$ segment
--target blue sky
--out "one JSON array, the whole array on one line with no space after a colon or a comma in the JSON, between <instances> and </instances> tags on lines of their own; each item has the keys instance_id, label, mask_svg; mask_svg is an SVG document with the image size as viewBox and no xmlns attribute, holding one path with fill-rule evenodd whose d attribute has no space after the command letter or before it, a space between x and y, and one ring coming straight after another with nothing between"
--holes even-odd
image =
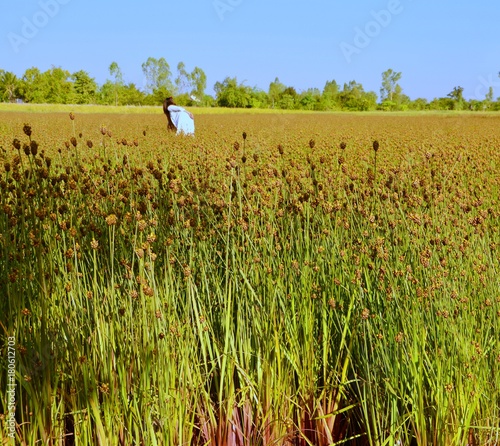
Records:
<instances>
[{"instance_id":1,"label":"blue sky","mask_svg":"<svg viewBox=\"0 0 500 446\"><path fill-rule=\"evenodd\" d=\"M117 62L127 83L132 81L140 90L146 86L141 66L149 57L166 58L174 75L178 62L183 61L190 72L196 65L207 73L207 93L213 94L213 84L231 75L247 85L265 90L277 76L286 86L294 86L299 92L308 88L323 88L326 81L334 79L340 84L354 80L379 94L382 72L390 68L403 73L399 84L411 98L424 97L428 99L447 95L456 86L463 86L465 97L483 99L490 85L494 88L495 97L500 96L500 39L498 33L500 2L493 0L474 2L466 0L345 0L337 1L315 0L302 1L272 0L143 0L139 2L124 0L24 0L1 5L0 24L0 68L21 76L26 69L34 66L44 71L55 65L72 72L84 69L100 84L110 78L109 67L112 62Z\"/></svg>"}]
</instances>

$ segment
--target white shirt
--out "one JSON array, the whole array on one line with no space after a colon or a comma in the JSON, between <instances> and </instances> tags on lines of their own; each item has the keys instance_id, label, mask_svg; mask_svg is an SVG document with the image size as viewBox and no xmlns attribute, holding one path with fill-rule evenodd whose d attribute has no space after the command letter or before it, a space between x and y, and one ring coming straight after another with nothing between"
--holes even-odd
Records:
<instances>
[{"instance_id":1,"label":"white shirt","mask_svg":"<svg viewBox=\"0 0 500 446\"><path fill-rule=\"evenodd\" d=\"M171 119L177 130L177 134L183 133L187 135L194 135L194 120L189 112L182 107L175 105L169 105L168 109Z\"/></svg>"}]
</instances>

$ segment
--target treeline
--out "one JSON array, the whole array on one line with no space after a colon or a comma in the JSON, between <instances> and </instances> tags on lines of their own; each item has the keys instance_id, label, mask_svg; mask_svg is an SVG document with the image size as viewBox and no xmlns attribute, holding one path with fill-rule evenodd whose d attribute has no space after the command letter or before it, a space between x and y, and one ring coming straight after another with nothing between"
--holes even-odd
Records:
<instances>
[{"instance_id":1,"label":"treeline","mask_svg":"<svg viewBox=\"0 0 500 446\"><path fill-rule=\"evenodd\" d=\"M56 66L42 73L37 67L28 68L19 79L14 73L0 69L0 100L6 102L120 105L160 105L166 96L174 96L178 105L241 108L269 108L293 110L340 111L360 111L383 110L390 111L425 110L500 110L500 98L493 100L493 87L489 87L484 99L466 100L463 95L463 88L458 86L445 96L428 101L424 98L411 99L404 93L400 83L403 74L389 69L382 74L380 95L372 91L365 91L363 85L353 80L340 86L335 80L327 81L322 89L312 88L299 92L292 86L285 85L277 78L270 84L267 91L238 82L237 78L228 77L214 85L215 97L206 94L207 80L205 72L199 66L188 72L184 63L180 61L174 74L164 58L157 59L150 57L141 65L145 81L142 89L133 83L126 83L119 65L114 61L109 67L110 78L100 85L84 69L73 73Z\"/></svg>"}]
</instances>

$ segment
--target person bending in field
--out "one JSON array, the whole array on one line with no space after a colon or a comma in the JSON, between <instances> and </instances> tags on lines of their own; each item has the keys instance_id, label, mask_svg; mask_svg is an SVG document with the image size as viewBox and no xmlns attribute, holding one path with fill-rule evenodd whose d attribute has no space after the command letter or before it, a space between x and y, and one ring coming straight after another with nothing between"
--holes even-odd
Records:
<instances>
[{"instance_id":1,"label":"person bending in field","mask_svg":"<svg viewBox=\"0 0 500 446\"><path fill-rule=\"evenodd\" d=\"M172 131L176 131L177 135L181 134L190 135L194 135L194 119L193 114L189 112L182 107L176 105L172 97L168 97L163 104L163 110L167 117L168 121L168 129Z\"/></svg>"}]
</instances>

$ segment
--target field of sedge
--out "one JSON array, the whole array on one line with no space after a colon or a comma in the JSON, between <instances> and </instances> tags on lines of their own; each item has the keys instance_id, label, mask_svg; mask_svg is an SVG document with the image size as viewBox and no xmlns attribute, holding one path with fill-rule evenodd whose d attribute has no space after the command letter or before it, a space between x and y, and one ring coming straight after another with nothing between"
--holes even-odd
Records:
<instances>
[{"instance_id":1,"label":"field of sedge","mask_svg":"<svg viewBox=\"0 0 500 446\"><path fill-rule=\"evenodd\" d=\"M301 445L499 446L500 434L500 117L493 115L415 115L411 116L330 114L196 115L196 137L168 134L163 114L4 113L0 114L0 436L6 444L35 445ZM9 413L7 393L7 341L15 338L15 414Z\"/></svg>"}]
</instances>

